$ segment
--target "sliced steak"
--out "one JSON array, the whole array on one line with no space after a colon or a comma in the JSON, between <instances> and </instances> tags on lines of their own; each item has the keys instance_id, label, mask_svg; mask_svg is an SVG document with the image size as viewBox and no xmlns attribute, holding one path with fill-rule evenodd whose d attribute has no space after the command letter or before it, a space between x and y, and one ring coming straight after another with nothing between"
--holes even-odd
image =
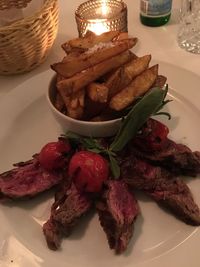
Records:
<instances>
[{"instance_id":1,"label":"sliced steak","mask_svg":"<svg viewBox=\"0 0 200 267\"><path fill-rule=\"evenodd\" d=\"M182 144L178 144L171 140L167 136L169 131L167 127L163 124L158 121L153 119L149 119L142 128L138 135L133 139L131 147L132 152L136 155L143 159L147 159L154 163L154 164L163 166L167 168L171 171L178 175L184 175L195 176L200 173L200 152L193 152L187 146Z\"/></svg>"},{"instance_id":2,"label":"sliced steak","mask_svg":"<svg viewBox=\"0 0 200 267\"><path fill-rule=\"evenodd\" d=\"M129 186L135 189L141 190L151 197L157 202L162 205L170 209L175 215L188 224L195 225L200 225L200 212L198 207L195 203L189 188L183 181L178 178L175 178L173 175L163 168L151 165L143 160L139 160L132 156L124 160L121 165L121 173L122 177Z\"/></svg>"},{"instance_id":3,"label":"sliced steak","mask_svg":"<svg viewBox=\"0 0 200 267\"><path fill-rule=\"evenodd\" d=\"M144 151L133 144L132 149L133 153L143 159L145 159L149 160L155 164L160 165L168 169L177 175L183 175L194 176L194 177L200 174L200 152L196 151L197 152L193 152L185 145L181 144L177 144L173 141L169 139L167 139L162 149L158 151L152 151L150 152Z\"/></svg>"},{"instance_id":4,"label":"sliced steak","mask_svg":"<svg viewBox=\"0 0 200 267\"><path fill-rule=\"evenodd\" d=\"M63 188L61 192L56 194L56 198L55 202L52 206L50 219L43 225L43 231L49 248L55 250L60 247L61 239L62 235L68 236L71 232L72 228L73 228L80 218L82 216L91 208L92 204L91 200L83 193L80 193L76 188L74 184L71 184L69 188L67 188L64 192Z\"/></svg>"},{"instance_id":5,"label":"sliced steak","mask_svg":"<svg viewBox=\"0 0 200 267\"><path fill-rule=\"evenodd\" d=\"M97 204L96 207L99 215L99 219L102 226L107 236L110 248L115 250L116 253L121 253L125 251L132 236L133 232L133 224L139 212L139 208L136 200L133 195L128 191L128 187L124 182L120 181L113 181L111 180L106 183L106 187L101 199Z\"/></svg>"},{"instance_id":6,"label":"sliced steak","mask_svg":"<svg viewBox=\"0 0 200 267\"><path fill-rule=\"evenodd\" d=\"M8 198L17 199L15 198L33 197L38 194L46 190L47 190L61 182L63 178L62 171L48 171L43 168L40 164L36 157L31 160L25 162L21 162L17 164L15 164L16 168L6 172L0 174L0 199Z\"/></svg>"},{"instance_id":7,"label":"sliced steak","mask_svg":"<svg viewBox=\"0 0 200 267\"><path fill-rule=\"evenodd\" d=\"M45 236L48 247L52 250L57 250L60 246L62 235L61 229L60 229L58 224L51 218L43 225L43 232Z\"/></svg>"}]
</instances>

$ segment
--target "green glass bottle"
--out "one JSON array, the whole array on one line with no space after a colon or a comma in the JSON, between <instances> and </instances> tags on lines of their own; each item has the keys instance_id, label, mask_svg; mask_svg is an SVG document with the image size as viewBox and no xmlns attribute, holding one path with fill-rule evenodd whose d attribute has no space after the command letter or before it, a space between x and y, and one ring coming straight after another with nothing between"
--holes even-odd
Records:
<instances>
[{"instance_id":1,"label":"green glass bottle","mask_svg":"<svg viewBox=\"0 0 200 267\"><path fill-rule=\"evenodd\" d=\"M149 26L155 27L160 26L165 24L169 21L171 14L172 0L140 0L140 19L142 24Z\"/></svg>"}]
</instances>

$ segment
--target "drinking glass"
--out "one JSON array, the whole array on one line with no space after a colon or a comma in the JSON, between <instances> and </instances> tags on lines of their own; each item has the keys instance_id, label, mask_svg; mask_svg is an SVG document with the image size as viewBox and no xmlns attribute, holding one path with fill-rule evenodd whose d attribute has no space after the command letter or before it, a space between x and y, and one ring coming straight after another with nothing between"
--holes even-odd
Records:
<instances>
[{"instance_id":1,"label":"drinking glass","mask_svg":"<svg viewBox=\"0 0 200 267\"><path fill-rule=\"evenodd\" d=\"M180 17L180 22L178 32L178 42L179 46L187 51L198 54L200 54L200 0L182 0L181 4Z\"/></svg>"}]
</instances>

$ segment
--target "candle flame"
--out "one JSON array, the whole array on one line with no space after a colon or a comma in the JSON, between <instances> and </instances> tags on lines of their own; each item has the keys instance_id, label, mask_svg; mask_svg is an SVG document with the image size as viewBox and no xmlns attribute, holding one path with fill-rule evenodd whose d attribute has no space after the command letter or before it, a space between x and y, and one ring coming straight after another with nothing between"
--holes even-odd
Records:
<instances>
[{"instance_id":1,"label":"candle flame","mask_svg":"<svg viewBox=\"0 0 200 267\"><path fill-rule=\"evenodd\" d=\"M109 27L99 19L98 21L98 19L88 25L86 31L87 32L88 30L93 32L97 35L99 35L105 32L108 32L109 31Z\"/></svg>"},{"instance_id":2,"label":"candle flame","mask_svg":"<svg viewBox=\"0 0 200 267\"><path fill-rule=\"evenodd\" d=\"M97 35L99 35L110 30L109 26L106 23L107 18L109 11L109 7L107 5L107 0L102 0L101 4L100 15L99 19L91 20L90 20L88 25L86 29L86 33L88 30L93 32Z\"/></svg>"}]
</instances>

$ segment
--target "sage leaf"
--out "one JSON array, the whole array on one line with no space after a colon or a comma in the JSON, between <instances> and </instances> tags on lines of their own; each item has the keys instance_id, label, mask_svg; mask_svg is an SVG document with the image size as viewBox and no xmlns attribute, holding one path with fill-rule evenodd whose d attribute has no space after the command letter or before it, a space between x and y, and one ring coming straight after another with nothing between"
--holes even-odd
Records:
<instances>
[{"instance_id":1,"label":"sage leaf","mask_svg":"<svg viewBox=\"0 0 200 267\"><path fill-rule=\"evenodd\" d=\"M117 179L120 177L120 168L116 159L109 153L108 152L109 158L111 171L114 178Z\"/></svg>"},{"instance_id":2,"label":"sage leaf","mask_svg":"<svg viewBox=\"0 0 200 267\"><path fill-rule=\"evenodd\" d=\"M64 137L69 139L72 140L80 140L81 136L72 132L68 131L69 132L65 133Z\"/></svg>"},{"instance_id":3,"label":"sage leaf","mask_svg":"<svg viewBox=\"0 0 200 267\"><path fill-rule=\"evenodd\" d=\"M153 116L158 116L163 115L168 117L168 121L169 120L171 119L171 115L167 112L155 112L157 113L153 114Z\"/></svg>"},{"instance_id":4,"label":"sage leaf","mask_svg":"<svg viewBox=\"0 0 200 267\"><path fill-rule=\"evenodd\" d=\"M87 148L87 151L93 152L98 154L102 153L102 150L101 150L97 148Z\"/></svg>"},{"instance_id":5,"label":"sage leaf","mask_svg":"<svg viewBox=\"0 0 200 267\"><path fill-rule=\"evenodd\" d=\"M146 120L156 112L164 100L164 99L166 95L167 87L163 90L158 87L155 87L148 91L140 101L136 103L128 114L124 121L121 124L121 126L113 142L110 147L111 150L115 152L121 151L130 140L136 135L138 131L141 127L146 121Z\"/></svg>"}]
</instances>

